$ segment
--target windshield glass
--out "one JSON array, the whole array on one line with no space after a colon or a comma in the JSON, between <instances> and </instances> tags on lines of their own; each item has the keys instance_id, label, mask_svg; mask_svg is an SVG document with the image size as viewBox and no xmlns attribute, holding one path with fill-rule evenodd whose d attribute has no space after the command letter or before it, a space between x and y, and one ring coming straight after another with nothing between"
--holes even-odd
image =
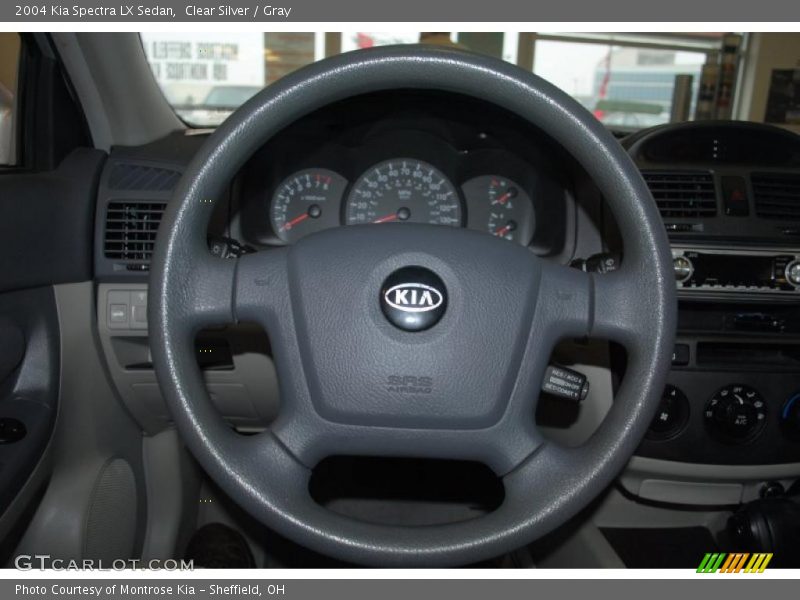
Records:
<instances>
[{"instance_id":1,"label":"windshield glass","mask_svg":"<svg viewBox=\"0 0 800 600\"><path fill-rule=\"evenodd\" d=\"M592 34L505 32L350 32L141 33L144 50L158 84L178 115L192 127L213 127L220 124L230 113L264 87L304 65L338 53L389 44L436 44L457 47L501 58L540 75L573 96L607 126L632 130L673 121L730 117L742 39L739 35L718 33L650 34Z\"/></svg>"}]
</instances>

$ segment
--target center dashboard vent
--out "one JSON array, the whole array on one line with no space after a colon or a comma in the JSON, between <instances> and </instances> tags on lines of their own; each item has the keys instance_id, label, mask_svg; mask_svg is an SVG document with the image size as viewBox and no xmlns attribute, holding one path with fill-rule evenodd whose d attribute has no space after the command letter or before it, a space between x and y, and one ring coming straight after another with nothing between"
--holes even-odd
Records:
<instances>
[{"instance_id":1,"label":"center dashboard vent","mask_svg":"<svg viewBox=\"0 0 800 600\"><path fill-rule=\"evenodd\" d=\"M157 231L166 207L166 202L125 200L125 201L110 201L107 208L104 238L104 253L106 258L119 261L124 261L137 266L143 270L147 268L154 248Z\"/></svg>"},{"instance_id":2,"label":"center dashboard vent","mask_svg":"<svg viewBox=\"0 0 800 600\"><path fill-rule=\"evenodd\" d=\"M756 213L758 217L779 220L800 220L800 175L784 174L752 174L751 177Z\"/></svg>"},{"instance_id":3,"label":"center dashboard vent","mask_svg":"<svg viewBox=\"0 0 800 600\"><path fill-rule=\"evenodd\" d=\"M650 190L661 214L662 218L668 219L681 218L705 218L717 216L717 196L712 173L703 172L643 171L642 175Z\"/></svg>"}]
</instances>

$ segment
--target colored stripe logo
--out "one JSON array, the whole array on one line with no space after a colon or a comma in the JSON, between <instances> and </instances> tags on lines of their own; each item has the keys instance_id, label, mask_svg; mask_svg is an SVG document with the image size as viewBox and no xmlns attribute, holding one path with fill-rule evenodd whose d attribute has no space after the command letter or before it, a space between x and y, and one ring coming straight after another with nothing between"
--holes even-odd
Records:
<instances>
[{"instance_id":1,"label":"colored stripe logo","mask_svg":"<svg viewBox=\"0 0 800 600\"><path fill-rule=\"evenodd\" d=\"M742 572L747 573L763 573L773 556L773 553L706 553L696 572L699 573L738 573Z\"/></svg>"}]
</instances>

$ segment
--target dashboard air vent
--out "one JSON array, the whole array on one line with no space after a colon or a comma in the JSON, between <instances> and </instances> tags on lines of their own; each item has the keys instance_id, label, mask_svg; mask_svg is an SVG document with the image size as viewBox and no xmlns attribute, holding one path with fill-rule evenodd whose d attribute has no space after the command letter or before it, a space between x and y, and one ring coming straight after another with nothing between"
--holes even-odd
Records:
<instances>
[{"instance_id":1,"label":"dashboard air vent","mask_svg":"<svg viewBox=\"0 0 800 600\"><path fill-rule=\"evenodd\" d=\"M756 213L759 217L778 220L800 220L800 175L782 174L752 174L751 179L753 190Z\"/></svg>"},{"instance_id":2,"label":"dashboard air vent","mask_svg":"<svg viewBox=\"0 0 800 600\"><path fill-rule=\"evenodd\" d=\"M712 175L707 172L685 172L647 171L642 174L654 198L663 218L703 218L712 217L717 214L717 202L715 185Z\"/></svg>"},{"instance_id":3,"label":"dashboard air vent","mask_svg":"<svg viewBox=\"0 0 800 600\"><path fill-rule=\"evenodd\" d=\"M104 251L106 258L114 260L125 261L144 265L149 263L154 247L157 230L166 206L166 202L148 201L113 201L108 204L104 240Z\"/></svg>"},{"instance_id":4,"label":"dashboard air vent","mask_svg":"<svg viewBox=\"0 0 800 600\"><path fill-rule=\"evenodd\" d=\"M160 191L167 192L173 190L181 176L179 172L169 169L137 164L125 163L117 163L112 169L108 181L108 189L115 190Z\"/></svg>"}]
</instances>

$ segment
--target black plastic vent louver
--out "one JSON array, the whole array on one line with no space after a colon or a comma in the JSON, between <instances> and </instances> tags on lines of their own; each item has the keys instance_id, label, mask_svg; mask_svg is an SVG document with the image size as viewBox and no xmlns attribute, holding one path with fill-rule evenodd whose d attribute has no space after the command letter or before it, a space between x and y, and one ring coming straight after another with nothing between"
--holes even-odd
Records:
<instances>
[{"instance_id":1,"label":"black plastic vent louver","mask_svg":"<svg viewBox=\"0 0 800 600\"><path fill-rule=\"evenodd\" d=\"M126 163L115 164L112 169L107 184L109 189L116 190L161 191L167 192L173 190L181 176L179 172L173 170L150 166Z\"/></svg>"},{"instance_id":2,"label":"black plastic vent louver","mask_svg":"<svg viewBox=\"0 0 800 600\"><path fill-rule=\"evenodd\" d=\"M709 172L683 172L649 171L642 174L654 198L663 218L705 218L717 216L717 203L716 192L713 177Z\"/></svg>"},{"instance_id":3,"label":"black plastic vent louver","mask_svg":"<svg viewBox=\"0 0 800 600\"><path fill-rule=\"evenodd\" d=\"M756 213L759 217L778 220L800 220L800 175L782 174L752 174L751 179L753 190Z\"/></svg>"},{"instance_id":4,"label":"black plastic vent louver","mask_svg":"<svg viewBox=\"0 0 800 600\"><path fill-rule=\"evenodd\" d=\"M113 201L108 204L104 240L104 252L107 259L143 264L149 263L154 247L157 230L166 206L166 202L130 201Z\"/></svg>"}]
</instances>

